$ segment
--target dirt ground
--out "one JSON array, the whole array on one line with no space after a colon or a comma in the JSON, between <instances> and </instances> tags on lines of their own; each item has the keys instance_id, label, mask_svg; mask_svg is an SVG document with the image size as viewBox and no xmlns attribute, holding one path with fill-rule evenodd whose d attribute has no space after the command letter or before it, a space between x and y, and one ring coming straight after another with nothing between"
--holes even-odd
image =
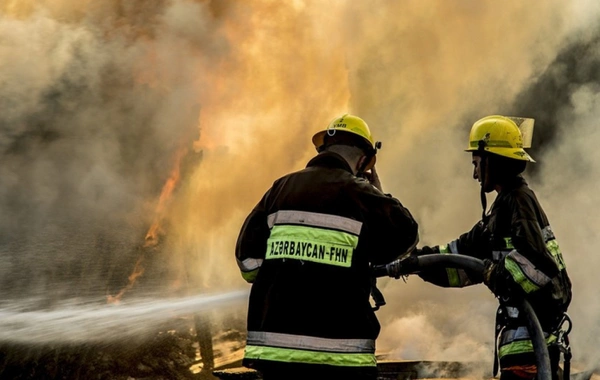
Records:
<instances>
[{"instance_id":1,"label":"dirt ground","mask_svg":"<svg viewBox=\"0 0 600 380\"><path fill-rule=\"evenodd\" d=\"M176 326L172 329L157 332L153 337L142 339L131 339L103 344L38 345L40 346L0 343L0 379L14 379L23 380L27 379L110 380L180 380L199 379L203 380L216 379L212 375L212 371L201 371L204 365L198 340L193 328ZM213 364L216 369L235 361L245 339L240 332L233 330L219 332L213 339L212 353L206 351L213 356Z\"/></svg>"}]
</instances>

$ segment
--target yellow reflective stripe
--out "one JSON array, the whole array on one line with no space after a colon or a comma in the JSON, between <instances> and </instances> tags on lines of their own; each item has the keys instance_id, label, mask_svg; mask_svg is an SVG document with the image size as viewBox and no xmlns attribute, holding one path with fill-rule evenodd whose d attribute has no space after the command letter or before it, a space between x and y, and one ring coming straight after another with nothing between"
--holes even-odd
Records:
<instances>
[{"instance_id":1,"label":"yellow reflective stripe","mask_svg":"<svg viewBox=\"0 0 600 380\"><path fill-rule=\"evenodd\" d=\"M508 249L514 249L514 247L512 243L512 238L510 237L505 237L504 240L505 244L505 248Z\"/></svg>"},{"instance_id":2,"label":"yellow reflective stripe","mask_svg":"<svg viewBox=\"0 0 600 380\"><path fill-rule=\"evenodd\" d=\"M448 281L450 287L461 287L461 282L459 273L457 269L455 268L446 268L446 270ZM441 254L451 254L452 252L449 246L450 245L439 245L439 250Z\"/></svg>"},{"instance_id":3,"label":"yellow reflective stripe","mask_svg":"<svg viewBox=\"0 0 600 380\"><path fill-rule=\"evenodd\" d=\"M250 359L257 359L284 362L314 364L320 364L351 367L375 367L377 363L375 355L370 353L345 353L323 352L308 350L302 350L262 346L247 345L245 349L245 358Z\"/></svg>"},{"instance_id":4,"label":"yellow reflective stripe","mask_svg":"<svg viewBox=\"0 0 600 380\"><path fill-rule=\"evenodd\" d=\"M247 272L242 271L241 274L244 280L249 283L253 283L255 280L259 271L259 269L255 269L255 270Z\"/></svg>"},{"instance_id":5,"label":"yellow reflective stripe","mask_svg":"<svg viewBox=\"0 0 600 380\"><path fill-rule=\"evenodd\" d=\"M507 256L504 262L505 267L511 275L517 284L521 286L526 293L530 293L539 289L539 286L538 286L527 278L521 269L521 267L509 256Z\"/></svg>"},{"instance_id":6,"label":"yellow reflective stripe","mask_svg":"<svg viewBox=\"0 0 600 380\"><path fill-rule=\"evenodd\" d=\"M556 240L552 239L547 242L546 245L551 254L555 261L558 266L559 270L562 270L566 268L562 254L558 244Z\"/></svg>"},{"instance_id":7,"label":"yellow reflective stripe","mask_svg":"<svg viewBox=\"0 0 600 380\"><path fill-rule=\"evenodd\" d=\"M455 268L446 268L449 284L450 287L461 287L461 283L459 274L457 269Z\"/></svg>"},{"instance_id":8,"label":"yellow reflective stripe","mask_svg":"<svg viewBox=\"0 0 600 380\"><path fill-rule=\"evenodd\" d=\"M528 353L534 352L533 348L533 344L531 340L521 340L515 341L499 347L498 354L499 358L509 355ZM554 335L550 335L546 340L548 345L556 341L557 337Z\"/></svg>"},{"instance_id":9,"label":"yellow reflective stripe","mask_svg":"<svg viewBox=\"0 0 600 380\"><path fill-rule=\"evenodd\" d=\"M353 252L358 244L358 236L345 232L304 226L290 225L275 225L272 229L267 245L266 259L279 259L283 258L303 260L332 265L346 267L351 267Z\"/></svg>"},{"instance_id":10,"label":"yellow reflective stripe","mask_svg":"<svg viewBox=\"0 0 600 380\"><path fill-rule=\"evenodd\" d=\"M528 293L536 290L548 284L551 280L546 274L539 270L524 256L514 249L505 257L505 266L517 283Z\"/></svg>"}]
</instances>

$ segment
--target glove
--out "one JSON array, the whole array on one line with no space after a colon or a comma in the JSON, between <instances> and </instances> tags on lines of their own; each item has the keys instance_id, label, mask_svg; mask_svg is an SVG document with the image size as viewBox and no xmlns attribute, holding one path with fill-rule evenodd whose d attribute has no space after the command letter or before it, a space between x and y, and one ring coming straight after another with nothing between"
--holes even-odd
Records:
<instances>
[{"instance_id":1,"label":"glove","mask_svg":"<svg viewBox=\"0 0 600 380\"><path fill-rule=\"evenodd\" d=\"M400 260L396 260L390 263L386 266L388 275L396 279L400 278L401 276L405 276L414 273L418 270L418 257L412 253L411 255L404 259Z\"/></svg>"},{"instance_id":2,"label":"glove","mask_svg":"<svg viewBox=\"0 0 600 380\"><path fill-rule=\"evenodd\" d=\"M432 248L428 246L423 246L421 249L417 248L413 251L411 255L417 256L427 255L436 253L433 248Z\"/></svg>"}]
</instances>

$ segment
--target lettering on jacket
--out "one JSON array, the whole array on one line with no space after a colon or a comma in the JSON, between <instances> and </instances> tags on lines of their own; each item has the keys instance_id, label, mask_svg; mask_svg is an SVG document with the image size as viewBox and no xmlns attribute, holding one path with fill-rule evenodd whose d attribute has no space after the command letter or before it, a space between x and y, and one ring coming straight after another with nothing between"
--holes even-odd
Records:
<instances>
[{"instance_id":1,"label":"lettering on jacket","mask_svg":"<svg viewBox=\"0 0 600 380\"><path fill-rule=\"evenodd\" d=\"M350 267L351 263L353 248L347 247L337 246L333 244L315 243L303 241L285 240L279 240L275 241L270 241L270 245L267 250L266 259L279 259L283 258L303 260L346 267Z\"/></svg>"}]
</instances>

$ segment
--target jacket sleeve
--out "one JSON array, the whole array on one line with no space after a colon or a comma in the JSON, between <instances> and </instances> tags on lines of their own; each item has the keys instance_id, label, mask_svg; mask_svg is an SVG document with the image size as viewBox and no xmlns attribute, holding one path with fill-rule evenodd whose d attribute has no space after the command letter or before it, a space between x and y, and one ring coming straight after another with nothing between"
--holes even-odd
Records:
<instances>
[{"instance_id":1,"label":"jacket sleeve","mask_svg":"<svg viewBox=\"0 0 600 380\"><path fill-rule=\"evenodd\" d=\"M269 234L265 204L271 190L269 190L246 218L242 226L237 240L235 252L236 260L242 276L249 284L254 282L265 257L267 241Z\"/></svg>"},{"instance_id":2,"label":"jacket sleeve","mask_svg":"<svg viewBox=\"0 0 600 380\"><path fill-rule=\"evenodd\" d=\"M363 228L364 237L367 243L366 248L370 255L369 260L374 265L386 264L412 251L416 246L419 240L418 229L418 224L409 211L398 199L388 194L383 193L366 181L362 185L359 202L363 208L365 216L365 222Z\"/></svg>"},{"instance_id":3,"label":"jacket sleeve","mask_svg":"<svg viewBox=\"0 0 600 380\"><path fill-rule=\"evenodd\" d=\"M515 196L508 201L512 211L511 237L508 248L512 250L501 260L494 270L495 288L494 293L499 294L508 289L515 289L528 294L533 293L549 284L559 271L558 266L547 247L544 238L537 214L537 209L533 200L525 196Z\"/></svg>"},{"instance_id":4,"label":"jacket sleeve","mask_svg":"<svg viewBox=\"0 0 600 380\"><path fill-rule=\"evenodd\" d=\"M447 244L430 247L425 246L419 250L423 253L459 254L479 258L484 250L484 243L487 236L487 231L484 227L483 223L479 222L468 232L463 234L457 239L452 241ZM458 268L446 267L448 268L433 268L421 271L418 275L425 281L443 287L457 287L459 288L476 284L482 282L481 274L476 273Z\"/></svg>"}]
</instances>

